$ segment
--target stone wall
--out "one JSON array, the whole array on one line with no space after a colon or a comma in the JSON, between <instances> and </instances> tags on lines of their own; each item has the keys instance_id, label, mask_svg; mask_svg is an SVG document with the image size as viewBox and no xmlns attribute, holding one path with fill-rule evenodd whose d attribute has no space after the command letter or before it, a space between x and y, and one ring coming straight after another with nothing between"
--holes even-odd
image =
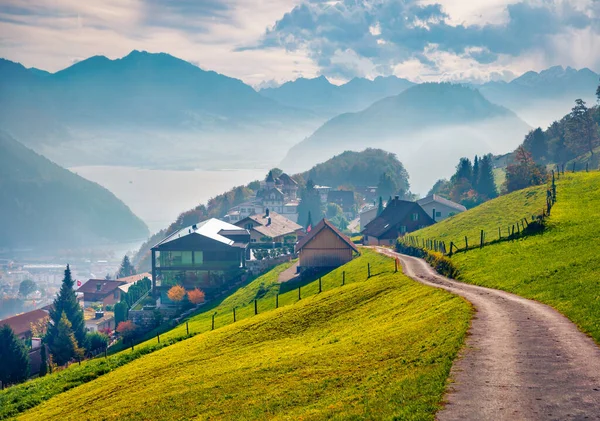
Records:
<instances>
[{"instance_id":1,"label":"stone wall","mask_svg":"<svg viewBox=\"0 0 600 421\"><path fill-rule=\"evenodd\" d=\"M296 255L284 255L279 257L260 260L252 260L246 261L246 265L248 272L254 275L260 274L270 269L283 263L288 262L297 257Z\"/></svg>"}]
</instances>

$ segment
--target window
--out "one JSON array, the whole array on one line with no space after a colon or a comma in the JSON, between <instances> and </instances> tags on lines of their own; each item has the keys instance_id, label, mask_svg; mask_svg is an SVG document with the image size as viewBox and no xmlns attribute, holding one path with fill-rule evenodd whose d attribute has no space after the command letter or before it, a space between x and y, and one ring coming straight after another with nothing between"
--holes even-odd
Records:
<instances>
[{"instance_id":1,"label":"window","mask_svg":"<svg viewBox=\"0 0 600 421\"><path fill-rule=\"evenodd\" d=\"M442 215L443 214L439 211L436 211L435 216L437 217L441 217Z\"/></svg>"},{"instance_id":2,"label":"window","mask_svg":"<svg viewBox=\"0 0 600 421\"><path fill-rule=\"evenodd\" d=\"M418 221L419 217L419 214L417 213L413 213L411 216L411 220L414 221Z\"/></svg>"},{"instance_id":3,"label":"window","mask_svg":"<svg viewBox=\"0 0 600 421\"><path fill-rule=\"evenodd\" d=\"M190 251L183 251L182 254L182 265L192 265L192 252Z\"/></svg>"},{"instance_id":4,"label":"window","mask_svg":"<svg viewBox=\"0 0 600 421\"><path fill-rule=\"evenodd\" d=\"M203 263L203 252L201 251L194 251L194 264L197 265L202 265Z\"/></svg>"},{"instance_id":5,"label":"window","mask_svg":"<svg viewBox=\"0 0 600 421\"><path fill-rule=\"evenodd\" d=\"M400 232L401 234L405 234L407 231L407 227L405 226L400 226Z\"/></svg>"},{"instance_id":6,"label":"window","mask_svg":"<svg viewBox=\"0 0 600 421\"><path fill-rule=\"evenodd\" d=\"M252 223L248 223L245 225L245 229L250 230L253 228L253 224Z\"/></svg>"}]
</instances>

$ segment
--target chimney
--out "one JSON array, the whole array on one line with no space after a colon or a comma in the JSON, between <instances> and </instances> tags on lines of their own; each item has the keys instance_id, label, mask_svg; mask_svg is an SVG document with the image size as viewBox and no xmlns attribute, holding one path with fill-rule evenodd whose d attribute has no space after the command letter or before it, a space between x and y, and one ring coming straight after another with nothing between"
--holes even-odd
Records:
<instances>
[{"instance_id":1,"label":"chimney","mask_svg":"<svg viewBox=\"0 0 600 421\"><path fill-rule=\"evenodd\" d=\"M268 217L269 217L270 212L268 207L267 209L266 207L265 213L267 218Z\"/></svg>"},{"instance_id":2,"label":"chimney","mask_svg":"<svg viewBox=\"0 0 600 421\"><path fill-rule=\"evenodd\" d=\"M435 223L436 221L436 215L435 217L436 213L435 208L433 208L432 213L432 218Z\"/></svg>"},{"instance_id":3,"label":"chimney","mask_svg":"<svg viewBox=\"0 0 600 421\"><path fill-rule=\"evenodd\" d=\"M400 199L399 195L396 195L395 198L395 200L399 200Z\"/></svg>"},{"instance_id":4,"label":"chimney","mask_svg":"<svg viewBox=\"0 0 600 421\"><path fill-rule=\"evenodd\" d=\"M271 218L269 217L267 222L267 226L271 225Z\"/></svg>"},{"instance_id":5,"label":"chimney","mask_svg":"<svg viewBox=\"0 0 600 421\"><path fill-rule=\"evenodd\" d=\"M104 311L96 311L95 314L95 319L102 319L100 318L104 317Z\"/></svg>"}]
</instances>

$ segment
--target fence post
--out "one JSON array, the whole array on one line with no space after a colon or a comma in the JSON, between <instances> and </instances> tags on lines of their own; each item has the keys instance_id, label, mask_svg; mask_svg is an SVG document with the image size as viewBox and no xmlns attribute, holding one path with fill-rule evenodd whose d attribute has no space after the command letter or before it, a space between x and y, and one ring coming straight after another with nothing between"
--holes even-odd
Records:
<instances>
[{"instance_id":1,"label":"fence post","mask_svg":"<svg viewBox=\"0 0 600 421\"><path fill-rule=\"evenodd\" d=\"M480 248L483 248L484 242L484 232L485 231L481 230L480 239Z\"/></svg>"},{"instance_id":2,"label":"fence post","mask_svg":"<svg viewBox=\"0 0 600 421\"><path fill-rule=\"evenodd\" d=\"M586 172L589 172L589 163L590 162L586 163Z\"/></svg>"},{"instance_id":3,"label":"fence post","mask_svg":"<svg viewBox=\"0 0 600 421\"><path fill-rule=\"evenodd\" d=\"M107 347L105 347L104 352L104 357L107 358Z\"/></svg>"},{"instance_id":4,"label":"fence post","mask_svg":"<svg viewBox=\"0 0 600 421\"><path fill-rule=\"evenodd\" d=\"M395 260L394 258L395 268L395 273L399 272L398 271L398 258L396 258Z\"/></svg>"},{"instance_id":5,"label":"fence post","mask_svg":"<svg viewBox=\"0 0 600 421\"><path fill-rule=\"evenodd\" d=\"M211 330L214 330L215 322L215 318L216 312L212 314L212 321Z\"/></svg>"},{"instance_id":6,"label":"fence post","mask_svg":"<svg viewBox=\"0 0 600 421\"><path fill-rule=\"evenodd\" d=\"M465 249L468 249L468 239L466 235L465 238Z\"/></svg>"},{"instance_id":7,"label":"fence post","mask_svg":"<svg viewBox=\"0 0 600 421\"><path fill-rule=\"evenodd\" d=\"M160 335L161 334L157 333L157 341L159 345L160 343Z\"/></svg>"},{"instance_id":8,"label":"fence post","mask_svg":"<svg viewBox=\"0 0 600 421\"><path fill-rule=\"evenodd\" d=\"M131 351L134 351L134 342L132 338L131 343Z\"/></svg>"},{"instance_id":9,"label":"fence post","mask_svg":"<svg viewBox=\"0 0 600 421\"><path fill-rule=\"evenodd\" d=\"M573 165L573 167L572 172L575 173L575 167L576 163L574 160Z\"/></svg>"},{"instance_id":10,"label":"fence post","mask_svg":"<svg viewBox=\"0 0 600 421\"><path fill-rule=\"evenodd\" d=\"M449 256L452 257L453 253L453 248L454 244L451 240L450 247L450 251Z\"/></svg>"},{"instance_id":11,"label":"fence post","mask_svg":"<svg viewBox=\"0 0 600 421\"><path fill-rule=\"evenodd\" d=\"M278 304L279 298L279 294L276 294L276 309L278 308L279 302Z\"/></svg>"},{"instance_id":12,"label":"fence post","mask_svg":"<svg viewBox=\"0 0 600 421\"><path fill-rule=\"evenodd\" d=\"M298 300L301 300L301 288L299 285L298 290Z\"/></svg>"},{"instance_id":13,"label":"fence post","mask_svg":"<svg viewBox=\"0 0 600 421\"><path fill-rule=\"evenodd\" d=\"M372 277L371 276L370 263L368 263L368 278Z\"/></svg>"},{"instance_id":14,"label":"fence post","mask_svg":"<svg viewBox=\"0 0 600 421\"><path fill-rule=\"evenodd\" d=\"M499 239L503 238L501 236L501 231L500 227L498 227Z\"/></svg>"},{"instance_id":15,"label":"fence post","mask_svg":"<svg viewBox=\"0 0 600 421\"><path fill-rule=\"evenodd\" d=\"M345 271L343 271L342 274L342 286L346 285L345 284Z\"/></svg>"},{"instance_id":16,"label":"fence post","mask_svg":"<svg viewBox=\"0 0 600 421\"><path fill-rule=\"evenodd\" d=\"M189 334L189 325L187 320L186 322L186 332L188 336Z\"/></svg>"},{"instance_id":17,"label":"fence post","mask_svg":"<svg viewBox=\"0 0 600 421\"><path fill-rule=\"evenodd\" d=\"M233 311L233 321L235 324L236 320L236 309L234 306Z\"/></svg>"},{"instance_id":18,"label":"fence post","mask_svg":"<svg viewBox=\"0 0 600 421\"><path fill-rule=\"evenodd\" d=\"M322 279L323 278L319 277L319 293L323 292L322 291Z\"/></svg>"},{"instance_id":19,"label":"fence post","mask_svg":"<svg viewBox=\"0 0 600 421\"><path fill-rule=\"evenodd\" d=\"M81 358L79 355L78 360L78 365L81 366Z\"/></svg>"},{"instance_id":20,"label":"fence post","mask_svg":"<svg viewBox=\"0 0 600 421\"><path fill-rule=\"evenodd\" d=\"M256 315L258 314L257 303L257 299L255 299L254 302L254 314Z\"/></svg>"}]
</instances>

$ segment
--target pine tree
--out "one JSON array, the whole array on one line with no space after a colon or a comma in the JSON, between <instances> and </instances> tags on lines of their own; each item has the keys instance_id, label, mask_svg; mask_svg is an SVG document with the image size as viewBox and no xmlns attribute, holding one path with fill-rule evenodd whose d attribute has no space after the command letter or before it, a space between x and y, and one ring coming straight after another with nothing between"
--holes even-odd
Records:
<instances>
[{"instance_id":1,"label":"pine tree","mask_svg":"<svg viewBox=\"0 0 600 421\"><path fill-rule=\"evenodd\" d=\"M304 227L308 227L308 214L311 213L311 222L318 222L322 219L323 215L322 205L319 192L314 187L314 183L309 179L301 194L301 200L298 206L298 223Z\"/></svg>"},{"instance_id":2,"label":"pine tree","mask_svg":"<svg viewBox=\"0 0 600 421\"><path fill-rule=\"evenodd\" d=\"M498 194L494 178L493 169L492 159L491 155L486 155L480 159L478 189L478 193L488 199L496 198Z\"/></svg>"},{"instance_id":3,"label":"pine tree","mask_svg":"<svg viewBox=\"0 0 600 421\"><path fill-rule=\"evenodd\" d=\"M74 282L71 276L70 267L67 265L62 285L58 295L54 301L53 308L50 312L50 320L46 336L46 341L51 351L55 348L54 343L57 333L57 327L64 311L67 318L70 323L78 345L83 347L85 343L85 338L86 334L83 310L77 301L76 295L73 288Z\"/></svg>"},{"instance_id":4,"label":"pine tree","mask_svg":"<svg viewBox=\"0 0 600 421\"><path fill-rule=\"evenodd\" d=\"M41 377L45 376L48 372L48 362L46 346L43 342L40 353L41 351L41 362L40 366L39 377Z\"/></svg>"},{"instance_id":5,"label":"pine tree","mask_svg":"<svg viewBox=\"0 0 600 421\"><path fill-rule=\"evenodd\" d=\"M118 274L117 273L117 278L122 278L130 276L137 274L136 273L135 269L131 263L129 258L126 254L122 261Z\"/></svg>"},{"instance_id":6,"label":"pine tree","mask_svg":"<svg viewBox=\"0 0 600 421\"><path fill-rule=\"evenodd\" d=\"M306 227L307 230L312 229L312 216L310 211L309 210L308 215Z\"/></svg>"},{"instance_id":7,"label":"pine tree","mask_svg":"<svg viewBox=\"0 0 600 421\"><path fill-rule=\"evenodd\" d=\"M480 161L477 155L475 155L472 171L471 180L471 184L474 190L478 192L478 186L480 173L479 169L480 171L479 165L480 167Z\"/></svg>"},{"instance_id":8,"label":"pine tree","mask_svg":"<svg viewBox=\"0 0 600 421\"><path fill-rule=\"evenodd\" d=\"M54 362L60 366L64 365L72 359L81 356L81 351L78 345L70 323L65 312L63 311L55 329L56 333L50 350L54 358Z\"/></svg>"},{"instance_id":9,"label":"pine tree","mask_svg":"<svg viewBox=\"0 0 600 421\"><path fill-rule=\"evenodd\" d=\"M377 216L381 215L381 214L383 211L384 210L382 197L380 195L379 200L378 208L377 212Z\"/></svg>"},{"instance_id":10,"label":"pine tree","mask_svg":"<svg viewBox=\"0 0 600 421\"><path fill-rule=\"evenodd\" d=\"M0 380L3 385L18 383L27 379L29 375L29 356L25 345L14 333L11 327L7 325L3 325L0 329Z\"/></svg>"},{"instance_id":11,"label":"pine tree","mask_svg":"<svg viewBox=\"0 0 600 421\"><path fill-rule=\"evenodd\" d=\"M540 162L542 160L547 156L548 152L548 146L546 142L545 136L541 128L538 128L534 130L529 132L524 141L523 144L526 150L530 152L533 158L536 162Z\"/></svg>"}]
</instances>

